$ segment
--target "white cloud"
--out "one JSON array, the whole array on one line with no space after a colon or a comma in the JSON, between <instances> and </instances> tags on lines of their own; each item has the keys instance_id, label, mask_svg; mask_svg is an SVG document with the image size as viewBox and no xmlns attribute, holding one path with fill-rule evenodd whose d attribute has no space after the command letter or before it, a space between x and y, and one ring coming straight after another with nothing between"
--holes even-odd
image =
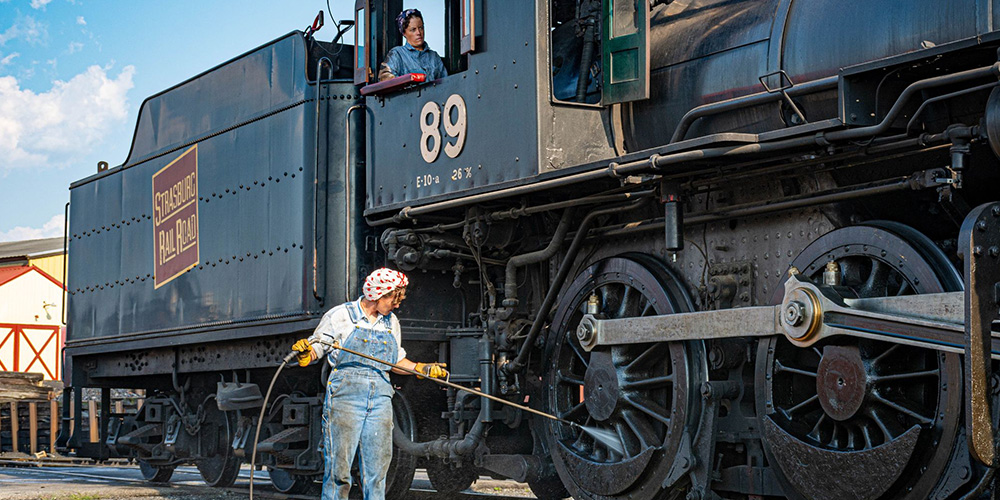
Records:
<instances>
[{"instance_id":1,"label":"white cloud","mask_svg":"<svg viewBox=\"0 0 1000 500\"><path fill-rule=\"evenodd\" d=\"M68 46L68 52L69 54L73 54L82 50L84 45L82 43L76 42L70 42Z\"/></svg>"},{"instance_id":2,"label":"white cloud","mask_svg":"<svg viewBox=\"0 0 1000 500\"><path fill-rule=\"evenodd\" d=\"M4 45L8 41L19 38L30 44L34 44L44 39L47 35L47 30L46 25L37 21L33 18L29 16L18 18L8 29L0 33L0 45Z\"/></svg>"},{"instance_id":3,"label":"white cloud","mask_svg":"<svg viewBox=\"0 0 1000 500\"><path fill-rule=\"evenodd\" d=\"M0 58L0 67L6 66L12 62L14 58L18 57L20 54L15 52L7 55L2 58Z\"/></svg>"},{"instance_id":4,"label":"white cloud","mask_svg":"<svg viewBox=\"0 0 1000 500\"><path fill-rule=\"evenodd\" d=\"M0 77L0 174L16 168L31 168L40 169L65 166L79 160L100 143L111 128L124 120L128 110L127 93L133 86L134 66L125 66L115 78L108 75L108 68L92 66L66 82L56 81L48 92L37 93L21 88L16 78L11 76Z\"/></svg>"},{"instance_id":5,"label":"white cloud","mask_svg":"<svg viewBox=\"0 0 1000 500\"><path fill-rule=\"evenodd\" d=\"M49 238L64 235L64 214L56 214L39 228L23 226L18 226L6 231L0 231L0 242L9 241L16 241L45 238Z\"/></svg>"},{"instance_id":6,"label":"white cloud","mask_svg":"<svg viewBox=\"0 0 1000 500\"><path fill-rule=\"evenodd\" d=\"M76 24L79 25L85 25L87 24L83 16L78 16L76 19Z\"/></svg>"},{"instance_id":7,"label":"white cloud","mask_svg":"<svg viewBox=\"0 0 1000 500\"><path fill-rule=\"evenodd\" d=\"M35 9L40 9L44 8L47 4L51 2L53 0L31 0L31 7Z\"/></svg>"}]
</instances>

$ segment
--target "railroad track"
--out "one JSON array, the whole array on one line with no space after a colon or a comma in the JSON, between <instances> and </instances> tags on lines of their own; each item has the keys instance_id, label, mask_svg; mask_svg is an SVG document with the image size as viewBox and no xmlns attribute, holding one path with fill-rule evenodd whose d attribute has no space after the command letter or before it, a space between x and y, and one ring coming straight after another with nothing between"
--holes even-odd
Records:
<instances>
[{"instance_id":1,"label":"railroad track","mask_svg":"<svg viewBox=\"0 0 1000 500\"><path fill-rule=\"evenodd\" d=\"M229 491L241 494L247 494L250 475L250 469L241 470L236 486L225 488L213 488L205 486L196 468L181 467L175 470L172 480L168 483L156 484L148 482L140 477L136 466L123 463L100 464L85 461L53 460L40 461L31 459L3 458L0 462L0 467L5 475L23 477L26 483L46 481L56 478L63 478L67 481L77 480L88 483L106 483L126 486L130 485L168 489L195 495L199 492L213 491L211 492ZM315 500L319 496L283 494L270 489L269 479L265 473L258 472L255 476L255 497L263 499L286 500ZM523 500L530 497L467 491L454 495L450 498L463 499ZM441 497L436 491L417 487L410 490L409 500L421 500Z\"/></svg>"}]
</instances>

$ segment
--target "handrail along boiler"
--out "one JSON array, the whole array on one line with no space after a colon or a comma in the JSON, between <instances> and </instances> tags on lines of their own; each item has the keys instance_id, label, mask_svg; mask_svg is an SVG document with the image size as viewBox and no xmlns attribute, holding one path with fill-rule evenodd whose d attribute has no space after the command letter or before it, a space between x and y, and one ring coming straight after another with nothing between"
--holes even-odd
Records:
<instances>
[{"instance_id":1,"label":"handrail along boiler","mask_svg":"<svg viewBox=\"0 0 1000 500\"><path fill-rule=\"evenodd\" d=\"M339 22L332 43L319 40L315 28L290 33L144 100L127 160L72 184L67 243L68 324L64 371L77 414L64 410L60 448L88 457L135 457L149 481L167 481L176 465L195 464L209 485L230 486L251 453L254 428L263 428L254 462L267 467L274 488L287 493L315 493L322 466L323 364L283 371L265 410L261 393L294 340L309 333L329 307L358 296L360 277L385 264L407 272L414 284L400 315L407 352L449 363L454 383L492 396L396 378L394 456L388 479L389 497L402 498L420 466L440 493L461 491L483 473L527 482L538 498L780 498L807 499L984 498L996 490L1000 342L994 336L1000 278L1000 5L995 1L628 0L445 0L428 24L442 27L447 77L426 83L418 74L380 83L373 78L388 49L402 42L392 21L403 0L355 0L353 21ZM87 442L80 404L84 388L101 388L101 442ZM144 389L147 395L139 413L111 413L110 388ZM555 419L496 403L495 397L529 407ZM581 430L582 425L614 437L611 445Z\"/></svg>"}]
</instances>

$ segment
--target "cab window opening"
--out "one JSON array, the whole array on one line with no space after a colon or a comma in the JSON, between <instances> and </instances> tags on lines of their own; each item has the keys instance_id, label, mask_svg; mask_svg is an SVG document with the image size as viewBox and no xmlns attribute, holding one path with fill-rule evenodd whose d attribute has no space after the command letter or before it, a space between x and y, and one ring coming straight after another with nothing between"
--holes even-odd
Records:
<instances>
[{"instance_id":1,"label":"cab window opening","mask_svg":"<svg viewBox=\"0 0 1000 500\"><path fill-rule=\"evenodd\" d=\"M600 105L602 98L602 0L552 0L550 4L550 54L552 95L554 102L590 105Z\"/></svg>"},{"instance_id":2,"label":"cab window opening","mask_svg":"<svg viewBox=\"0 0 1000 500\"><path fill-rule=\"evenodd\" d=\"M385 53L380 56L378 63L379 72L378 80L382 81L388 78L400 76L395 68L391 68L391 62L387 65L387 61L397 60L392 54L393 48L404 46L407 42L406 34L400 33L395 16L412 9L419 11L423 26L423 40L427 47L438 55L448 76L465 71L468 67L466 55L462 54L463 16L463 0L404 0L398 12L385 12L384 17L385 38L388 42ZM408 27L413 23L412 19L406 23ZM428 81L434 79L428 74Z\"/></svg>"}]
</instances>

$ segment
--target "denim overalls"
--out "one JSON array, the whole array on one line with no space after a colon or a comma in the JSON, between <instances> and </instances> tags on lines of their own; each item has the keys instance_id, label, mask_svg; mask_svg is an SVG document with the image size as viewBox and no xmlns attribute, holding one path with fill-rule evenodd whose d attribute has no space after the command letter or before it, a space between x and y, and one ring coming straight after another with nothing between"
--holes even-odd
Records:
<instances>
[{"instance_id":1,"label":"denim overalls","mask_svg":"<svg viewBox=\"0 0 1000 500\"><path fill-rule=\"evenodd\" d=\"M322 500L347 500L351 484L351 468L356 452L360 450L359 454L362 492L365 500L381 500L385 498L386 475L392 456L393 415L391 402L394 391L389 381L388 366L332 348L327 355L333 368L328 379L323 414L325 467L322 492ZM382 316L373 324L369 324L357 302L346 304L354 328L343 343L344 347L393 363L397 362L398 348L391 330L390 315Z\"/></svg>"}]
</instances>

